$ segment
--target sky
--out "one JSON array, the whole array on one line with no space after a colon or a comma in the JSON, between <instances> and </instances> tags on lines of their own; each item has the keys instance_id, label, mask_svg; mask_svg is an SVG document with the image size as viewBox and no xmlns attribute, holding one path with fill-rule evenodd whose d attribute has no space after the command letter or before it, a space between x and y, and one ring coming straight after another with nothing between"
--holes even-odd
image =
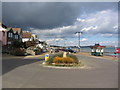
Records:
<instances>
[{"instance_id":1,"label":"sky","mask_svg":"<svg viewBox=\"0 0 120 90\"><path fill-rule=\"evenodd\" d=\"M35 34L37 34L39 39L41 40L45 40L48 44L55 45L74 46L78 46L78 35L74 33L76 32L83 32L80 36L80 45L82 46L86 46L93 45L96 43L98 43L102 45L106 45L113 46L117 45L118 41L118 3L116 2L33 2L3 2L2 5L2 20L5 25L9 27L19 27L26 31L30 31Z\"/></svg>"}]
</instances>

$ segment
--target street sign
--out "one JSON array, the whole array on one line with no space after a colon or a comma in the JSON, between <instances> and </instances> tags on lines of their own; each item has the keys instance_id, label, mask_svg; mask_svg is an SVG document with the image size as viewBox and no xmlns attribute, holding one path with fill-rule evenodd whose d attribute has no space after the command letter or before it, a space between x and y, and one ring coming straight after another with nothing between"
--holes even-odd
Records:
<instances>
[{"instance_id":1,"label":"street sign","mask_svg":"<svg viewBox=\"0 0 120 90\"><path fill-rule=\"evenodd\" d=\"M45 61L48 61L49 59L49 54L45 54Z\"/></svg>"}]
</instances>

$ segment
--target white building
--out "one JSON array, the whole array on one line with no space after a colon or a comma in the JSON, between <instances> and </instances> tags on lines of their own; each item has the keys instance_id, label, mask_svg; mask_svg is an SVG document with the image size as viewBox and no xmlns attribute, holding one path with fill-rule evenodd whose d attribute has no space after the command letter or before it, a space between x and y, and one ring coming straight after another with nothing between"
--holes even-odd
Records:
<instances>
[{"instance_id":1,"label":"white building","mask_svg":"<svg viewBox=\"0 0 120 90\"><path fill-rule=\"evenodd\" d=\"M27 31L23 31L22 40L22 42L31 41L35 41L37 39L37 35L33 34L32 33Z\"/></svg>"}]
</instances>

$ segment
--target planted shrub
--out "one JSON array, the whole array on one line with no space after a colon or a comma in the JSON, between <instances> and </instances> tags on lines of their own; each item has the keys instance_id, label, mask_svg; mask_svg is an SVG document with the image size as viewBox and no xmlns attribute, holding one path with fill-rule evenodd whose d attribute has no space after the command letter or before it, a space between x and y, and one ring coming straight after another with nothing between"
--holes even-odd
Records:
<instances>
[{"instance_id":1,"label":"planted shrub","mask_svg":"<svg viewBox=\"0 0 120 90\"><path fill-rule=\"evenodd\" d=\"M57 56L53 59L53 63L63 63L63 58L58 56Z\"/></svg>"},{"instance_id":2,"label":"planted shrub","mask_svg":"<svg viewBox=\"0 0 120 90\"><path fill-rule=\"evenodd\" d=\"M69 64L70 63L74 63L74 59L73 59L69 57L64 57L63 59L63 63Z\"/></svg>"},{"instance_id":3,"label":"planted shrub","mask_svg":"<svg viewBox=\"0 0 120 90\"><path fill-rule=\"evenodd\" d=\"M74 59L73 59L69 57L57 57L59 56L55 57L53 60L53 63L57 63L55 64L62 63L69 64L70 63L74 63Z\"/></svg>"},{"instance_id":4,"label":"planted shrub","mask_svg":"<svg viewBox=\"0 0 120 90\"><path fill-rule=\"evenodd\" d=\"M46 65L58 66L65 67L63 66L68 67L77 67L85 65L84 64L80 62L82 61L79 62L78 58L73 54L67 54L67 56L65 57L63 57L63 52L60 53L54 54L55 55L50 55L49 59L46 63Z\"/></svg>"},{"instance_id":5,"label":"planted shrub","mask_svg":"<svg viewBox=\"0 0 120 90\"><path fill-rule=\"evenodd\" d=\"M59 57L63 57L63 53L61 52L62 53L53 54L55 55L50 55L49 60L46 62L50 63L48 64L53 63L53 59L58 56Z\"/></svg>"},{"instance_id":6,"label":"planted shrub","mask_svg":"<svg viewBox=\"0 0 120 90\"><path fill-rule=\"evenodd\" d=\"M26 49L21 48L17 48L13 50L12 53L13 55L18 56L24 56L26 51L24 50Z\"/></svg>"},{"instance_id":7,"label":"planted shrub","mask_svg":"<svg viewBox=\"0 0 120 90\"><path fill-rule=\"evenodd\" d=\"M79 62L78 58L74 55L72 54L68 54L67 56L73 59L75 63L78 63Z\"/></svg>"}]
</instances>

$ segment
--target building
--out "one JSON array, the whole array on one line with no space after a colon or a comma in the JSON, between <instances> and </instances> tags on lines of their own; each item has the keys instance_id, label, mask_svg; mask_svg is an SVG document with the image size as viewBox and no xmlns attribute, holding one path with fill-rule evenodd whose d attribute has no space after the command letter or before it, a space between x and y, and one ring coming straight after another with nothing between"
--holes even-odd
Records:
<instances>
[{"instance_id":1,"label":"building","mask_svg":"<svg viewBox=\"0 0 120 90\"><path fill-rule=\"evenodd\" d=\"M32 41L36 41L37 39L37 35L33 34L32 33L27 31L23 31L22 38L22 42Z\"/></svg>"},{"instance_id":2,"label":"building","mask_svg":"<svg viewBox=\"0 0 120 90\"><path fill-rule=\"evenodd\" d=\"M7 43L7 30L1 26L0 27L0 41L2 42L2 46L6 45Z\"/></svg>"},{"instance_id":3,"label":"building","mask_svg":"<svg viewBox=\"0 0 120 90\"><path fill-rule=\"evenodd\" d=\"M3 46L6 45L13 44L14 41L17 41L22 42L22 29L20 28L11 28L13 27L8 28L2 23L0 21L0 41L2 42Z\"/></svg>"},{"instance_id":4,"label":"building","mask_svg":"<svg viewBox=\"0 0 120 90\"><path fill-rule=\"evenodd\" d=\"M20 28L15 28L9 27L11 28L7 28L7 44L13 44L14 41L22 42L22 29Z\"/></svg>"},{"instance_id":5,"label":"building","mask_svg":"<svg viewBox=\"0 0 120 90\"><path fill-rule=\"evenodd\" d=\"M12 28L12 29L16 34L15 33L15 38L18 39L19 42L22 42L22 29L20 28ZM18 36L17 37L17 35L18 35Z\"/></svg>"},{"instance_id":6,"label":"building","mask_svg":"<svg viewBox=\"0 0 120 90\"><path fill-rule=\"evenodd\" d=\"M0 22L0 42L2 42L2 46L5 46L7 43L7 32L6 28L7 28L5 25Z\"/></svg>"},{"instance_id":7,"label":"building","mask_svg":"<svg viewBox=\"0 0 120 90\"><path fill-rule=\"evenodd\" d=\"M17 40L17 32L13 31L12 28L7 28L7 45L9 45L13 44L13 42L15 41L15 37Z\"/></svg>"},{"instance_id":8,"label":"building","mask_svg":"<svg viewBox=\"0 0 120 90\"><path fill-rule=\"evenodd\" d=\"M32 40L35 41L37 40L37 35L33 34L32 35Z\"/></svg>"},{"instance_id":9,"label":"building","mask_svg":"<svg viewBox=\"0 0 120 90\"><path fill-rule=\"evenodd\" d=\"M23 31L22 38L22 42L31 41L32 39L32 33L31 32Z\"/></svg>"},{"instance_id":10,"label":"building","mask_svg":"<svg viewBox=\"0 0 120 90\"><path fill-rule=\"evenodd\" d=\"M102 46L98 44L93 45L95 46L90 46L91 50L91 55L98 56L102 56L103 55L105 46Z\"/></svg>"},{"instance_id":11,"label":"building","mask_svg":"<svg viewBox=\"0 0 120 90\"><path fill-rule=\"evenodd\" d=\"M8 27L6 26L1 22L0 21L0 26L6 29Z\"/></svg>"}]
</instances>

